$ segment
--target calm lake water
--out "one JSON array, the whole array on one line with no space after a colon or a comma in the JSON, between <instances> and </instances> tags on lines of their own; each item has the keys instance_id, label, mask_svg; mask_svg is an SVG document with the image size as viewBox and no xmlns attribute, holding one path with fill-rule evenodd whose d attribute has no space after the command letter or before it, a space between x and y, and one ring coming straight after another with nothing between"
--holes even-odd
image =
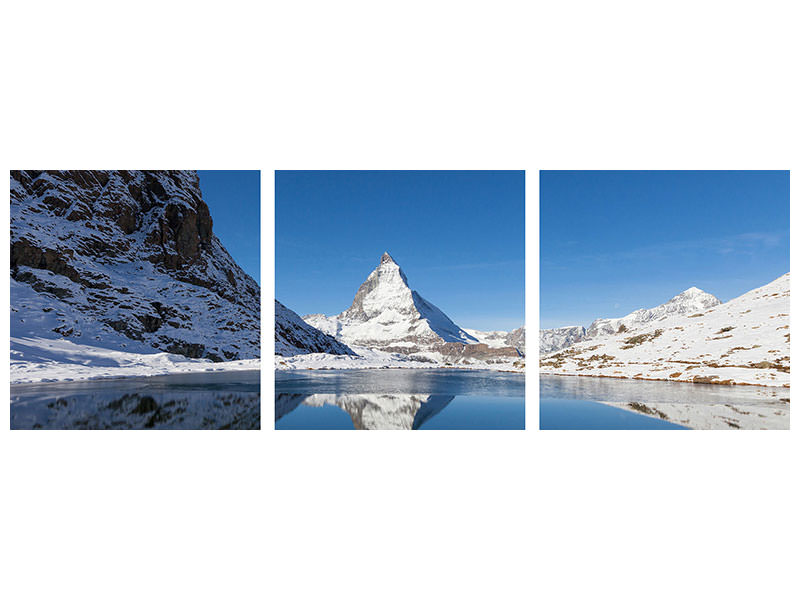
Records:
<instances>
[{"instance_id":1,"label":"calm lake water","mask_svg":"<svg viewBox=\"0 0 800 600\"><path fill-rule=\"evenodd\" d=\"M443 369L418 370L412 369L382 369L376 370L276 371L275 429L524 429L524 392L525 380L523 374Z\"/></svg>"},{"instance_id":2,"label":"calm lake water","mask_svg":"<svg viewBox=\"0 0 800 600\"><path fill-rule=\"evenodd\" d=\"M258 429L260 425L260 371L238 371L223 373L202 373L81 382L37 384L11 386L11 429Z\"/></svg>"},{"instance_id":3,"label":"calm lake water","mask_svg":"<svg viewBox=\"0 0 800 600\"><path fill-rule=\"evenodd\" d=\"M540 429L789 429L789 389L752 386L730 386L588 377L540 375Z\"/></svg>"}]
</instances>

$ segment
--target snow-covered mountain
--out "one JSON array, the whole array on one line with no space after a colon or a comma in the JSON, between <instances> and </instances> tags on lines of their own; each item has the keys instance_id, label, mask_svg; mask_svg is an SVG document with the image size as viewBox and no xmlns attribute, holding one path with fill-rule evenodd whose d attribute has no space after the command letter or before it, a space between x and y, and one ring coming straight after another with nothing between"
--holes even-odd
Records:
<instances>
[{"instance_id":1,"label":"snow-covered mountain","mask_svg":"<svg viewBox=\"0 0 800 600\"><path fill-rule=\"evenodd\" d=\"M467 333L482 343L486 344L491 348L513 347L524 355L525 351L525 326L509 331L500 330L492 331L484 331L473 329L463 328Z\"/></svg>"},{"instance_id":2,"label":"snow-covered mountain","mask_svg":"<svg viewBox=\"0 0 800 600\"><path fill-rule=\"evenodd\" d=\"M159 350L187 357L226 361L260 357L260 286L237 265L214 234L211 214L201 195L198 174L193 171L11 171L11 316L12 360L23 364L38 340L67 340L72 348L85 354L97 348L151 355ZM46 358L38 355L33 362L70 360L67 351Z\"/></svg>"},{"instance_id":3,"label":"snow-covered mountain","mask_svg":"<svg viewBox=\"0 0 800 600\"><path fill-rule=\"evenodd\" d=\"M714 296L703 291L696 287L691 287L666 302L656 307L648 309L640 309L620 318L602 318L594 320L586 331L586 338L594 338L617 333L623 325L623 331L635 328L641 325L674 315L689 314L697 314L720 304L719 300Z\"/></svg>"},{"instance_id":4,"label":"snow-covered mountain","mask_svg":"<svg viewBox=\"0 0 800 600\"><path fill-rule=\"evenodd\" d=\"M775 281L721 304L714 298L695 289L691 289L672 300L683 298L691 308L658 311L662 315L650 320L629 319L626 323L627 330L605 333L594 338L588 338L567 348L540 358L540 371L544 373L685 381L700 383L744 384L789 387L790 349L789 319L790 277L788 273Z\"/></svg>"},{"instance_id":5,"label":"snow-covered mountain","mask_svg":"<svg viewBox=\"0 0 800 600\"><path fill-rule=\"evenodd\" d=\"M459 362L463 360L488 360L518 358L520 353L512 347L493 347L481 342L457 325L438 308L409 287L407 276L389 254L384 252L378 265L360 286L350 307L341 313L331 317L320 314L307 315L302 318L312 326L344 343L361 355L361 348L405 355L428 362Z\"/></svg>"},{"instance_id":6,"label":"snow-covered mountain","mask_svg":"<svg viewBox=\"0 0 800 600\"><path fill-rule=\"evenodd\" d=\"M581 326L567 326L563 327L550 329L541 329L539 332L539 354L545 354L565 348L582 340L586 337L586 329Z\"/></svg>"},{"instance_id":7,"label":"snow-covered mountain","mask_svg":"<svg viewBox=\"0 0 800 600\"><path fill-rule=\"evenodd\" d=\"M302 354L319 353L338 355L356 355L351 349L328 334L324 333L305 322L295 313L275 299L275 353L282 356L294 356Z\"/></svg>"},{"instance_id":8,"label":"snow-covered mountain","mask_svg":"<svg viewBox=\"0 0 800 600\"><path fill-rule=\"evenodd\" d=\"M310 324L350 345L361 346L402 352L402 348L419 348L448 343L470 344L479 342L455 324L438 308L410 289L406 275L388 253L384 253L379 264L359 287L352 304L348 309L336 316L310 315L303 318Z\"/></svg>"},{"instance_id":9,"label":"snow-covered mountain","mask_svg":"<svg viewBox=\"0 0 800 600\"><path fill-rule=\"evenodd\" d=\"M587 329L581 326L569 326L551 329L540 329L539 334L539 355L551 353L568 347L583 340L602 337L632 330L644 324L662 319L672 315L691 314L701 312L721 303L717 298L695 287L691 287L663 304L649 309L639 309L623 317L617 318L600 318L593 321Z\"/></svg>"}]
</instances>

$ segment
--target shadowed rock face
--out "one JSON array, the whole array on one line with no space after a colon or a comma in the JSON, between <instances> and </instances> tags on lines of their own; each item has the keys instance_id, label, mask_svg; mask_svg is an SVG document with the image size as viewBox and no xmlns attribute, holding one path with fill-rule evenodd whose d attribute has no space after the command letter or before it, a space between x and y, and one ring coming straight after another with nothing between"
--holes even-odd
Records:
<instances>
[{"instance_id":1,"label":"shadowed rock face","mask_svg":"<svg viewBox=\"0 0 800 600\"><path fill-rule=\"evenodd\" d=\"M59 302L131 340L142 342L147 346L192 357L206 357L219 360L259 357L260 290L257 284L234 262L213 232L213 220L202 196L196 171L11 171L11 273L14 280L54 299L53 309L60 310ZM80 334L80 326L59 327L59 333Z\"/></svg>"},{"instance_id":2,"label":"shadowed rock face","mask_svg":"<svg viewBox=\"0 0 800 600\"><path fill-rule=\"evenodd\" d=\"M295 313L275 299L275 353L282 356L294 356L299 354L318 353L325 353L337 355L357 355L348 346L338 341L333 337L318 330L304 321Z\"/></svg>"}]
</instances>

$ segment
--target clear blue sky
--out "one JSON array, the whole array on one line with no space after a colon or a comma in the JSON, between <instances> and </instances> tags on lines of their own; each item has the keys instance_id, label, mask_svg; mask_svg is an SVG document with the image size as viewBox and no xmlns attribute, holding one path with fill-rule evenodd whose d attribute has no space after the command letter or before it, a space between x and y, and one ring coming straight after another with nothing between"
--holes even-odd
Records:
<instances>
[{"instance_id":1,"label":"clear blue sky","mask_svg":"<svg viewBox=\"0 0 800 600\"><path fill-rule=\"evenodd\" d=\"M524 172L520 171L278 171L276 175L276 298L300 315L312 313L336 314L349 307L360 284L378 264L383 251L388 251L406 273L410 286L463 327L482 329L512 329L524 324Z\"/></svg>"},{"instance_id":2,"label":"clear blue sky","mask_svg":"<svg viewBox=\"0 0 800 600\"><path fill-rule=\"evenodd\" d=\"M654 307L693 285L717 296L723 302L767 283L789 271L789 172L783 171L544 171L540 172L540 316L542 328L589 324L594 318L623 316L636 309Z\"/></svg>"},{"instance_id":3,"label":"clear blue sky","mask_svg":"<svg viewBox=\"0 0 800 600\"><path fill-rule=\"evenodd\" d=\"M209 208L213 223L214 232L239 266L260 284L260 171L204 171L198 171L203 198Z\"/></svg>"}]
</instances>

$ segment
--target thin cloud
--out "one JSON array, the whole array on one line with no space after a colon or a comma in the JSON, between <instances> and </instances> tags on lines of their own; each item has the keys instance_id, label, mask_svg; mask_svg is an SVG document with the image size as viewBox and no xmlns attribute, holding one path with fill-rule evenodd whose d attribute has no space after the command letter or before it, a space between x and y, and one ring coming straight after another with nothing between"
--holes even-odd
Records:
<instances>
[{"instance_id":1,"label":"thin cloud","mask_svg":"<svg viewBox=\"0 0 800 600\"><path fill-rule=\"evenodd\" d=\"M564 268L565 263L588 263L595 264L609 262L616 262L634 259L663 259L665 255L671 255L692 252L699 252L723 254L740 254L751 255L760 250L778 247L784 242L787 234L783 232L749 232L731 236L669 242L643 246L629 250L606 253L595 253L561 257L556 261L549 259L542 259L542 265L551 268Z\"/></svg>"},{"instance_id":2,"label":"thin cloud","mask_svg":"<svg viewBox=\"0 0 800 600\"><path fill-rule=\"evenodd\" d=\"M517 266L525 263L521 260L512 260L510 261L484 262L475 262L450 265L434 265L415 269L415 270L434 271L443 271L477 269L497 268L502 267Z\"/></svg>"}]
</instances>

